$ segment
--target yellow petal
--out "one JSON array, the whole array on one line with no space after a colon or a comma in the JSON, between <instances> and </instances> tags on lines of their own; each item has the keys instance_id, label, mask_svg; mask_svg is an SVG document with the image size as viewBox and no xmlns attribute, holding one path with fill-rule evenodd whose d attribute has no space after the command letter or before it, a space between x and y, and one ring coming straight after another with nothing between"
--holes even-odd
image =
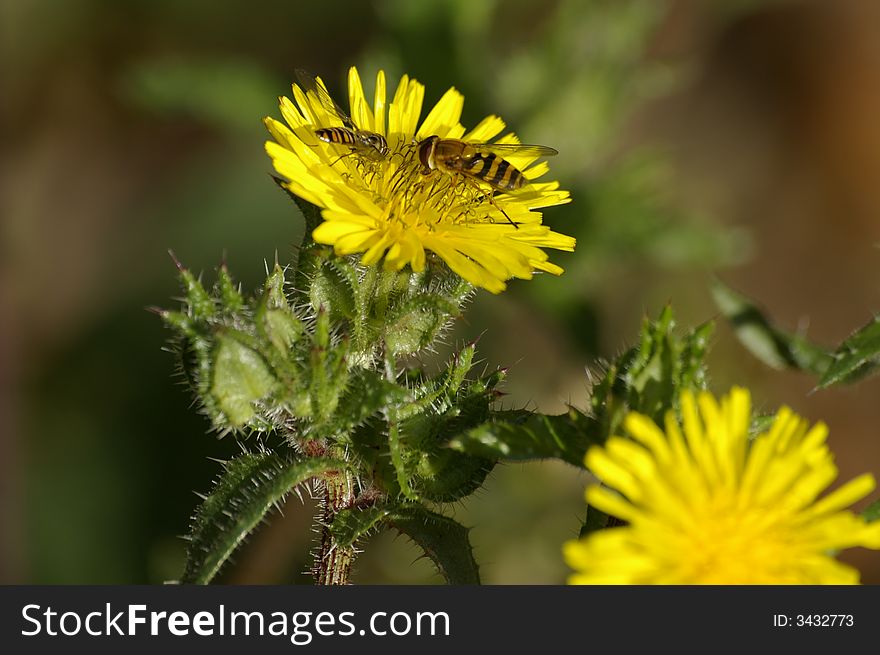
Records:
<instances>
[{"instance_id":1,"label":"yellow petal","mask_svg":"<svg viewBox=\"0 0 880 655\"><path fill-rule=\"evenodd\" d=\"M373 129L380 134L385 134L386 95L386 83L384 71L380 69L377 74L374 97L374 124Z\"/></svg>"},{"instance_id":2,"label":"yellow petal","mask_svg":"<svg viewBox=\"0 0 880 655\"><path fill-rule=\"evenodd\" d=\"M363 130L375 131L373 115L366 100L358 73L356 67L352 66L349 70L348 82L351 117L357 127Z\"/></svg>"},{"instance_id":3,"label":"yellow petal","mask_svg":"<svg viewBox=\"0 0 880 655\"><path fill-rule=\"evenodd\" d=\"M459 125L464 98L454 87L448 90L429 113L416 135L416 139L420 140L436 134L442 138L449 136L454 137L448 132Z\"/></svg>"},{"instance_id":4,"label":"yellow petal","mask_svg":"<svg viewBox=\"0 0 880 655\"><path fill-rule=\"evenodd\" d=\"M483 143L488 142L500 133L505 127L504 121L494 114L486 117L469 132L463 136L463 140L475 143Z\"/></svg>"}]
</instances>

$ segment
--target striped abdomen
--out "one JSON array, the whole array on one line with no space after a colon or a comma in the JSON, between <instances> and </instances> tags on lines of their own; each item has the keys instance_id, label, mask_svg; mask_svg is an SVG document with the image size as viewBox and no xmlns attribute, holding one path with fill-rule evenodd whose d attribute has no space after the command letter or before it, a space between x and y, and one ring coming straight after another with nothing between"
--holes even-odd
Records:
<instances>
[{"instance_id":1,"label":"striped abdomen","mask_svg":"<svg viewBox=\"0 0 880 655\"><path fill-rule=\"evenodd\" d=\"M372 158L379 158L387 154L388 150L387 140L380 134L364 130L355 130L344 127L331 127L329 128L322 128L315 131L316 136L321 140L328 143L347 145L363 154Z\"/></svg>"},{"instance_id":2,"label":"striped abdomen","mask_svg":"<svg viewBox=\"0 0 880 655\"><path fill-rule=\"evenodd\" d=\"M355 134L351 129L340 127L332 127L328 128L322 128L315 131L315 135L321 140L328 143L341 144L353 146L359 143Z\"/></svg>"},{"instance_id":3,"label":"striped abdomen","mask_svg":"<svg viewBox=\"0 0 880 655\"><path fill-rule=\"evenodd\" d=\"M522 173L505 159L491 152L479 152L471 158L462 160L461 171L485 182L494 188L503 191L516 191L525 185L526 179Z\"/></svg>"}]
</instances>

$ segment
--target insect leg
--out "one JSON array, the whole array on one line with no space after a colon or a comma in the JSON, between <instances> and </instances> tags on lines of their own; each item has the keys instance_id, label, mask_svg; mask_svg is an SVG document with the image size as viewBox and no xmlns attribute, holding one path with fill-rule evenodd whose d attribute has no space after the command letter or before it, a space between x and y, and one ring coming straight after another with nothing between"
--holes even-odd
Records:
<instances>
[{"instance_id":1,"label":"insect leg","mask_svg":"<svg viewBox=\"0 0 880 655\"><path fill-rule=\"evenodd\" d=\"M495 191L494 189L487 193L482 190L478 185L476 185L478 191L482 192L482 197L486 199L489 203L507 219L507 221L517 229L519 229L519 224L513 221L509 216L494 199Z\"/></svg>"},{"instance_id":2,"label":"insect leg","mask_svg":"<svg viewBox=\"0 0 880 655\"><path fill-rule=\"evenodd\" d=\"M331 167L343 159L352 155L356 153L355 149L350 149L349 152L345 153L346 154L341 155L332 162L330 163Z\"/></svg>"}]
</instances>

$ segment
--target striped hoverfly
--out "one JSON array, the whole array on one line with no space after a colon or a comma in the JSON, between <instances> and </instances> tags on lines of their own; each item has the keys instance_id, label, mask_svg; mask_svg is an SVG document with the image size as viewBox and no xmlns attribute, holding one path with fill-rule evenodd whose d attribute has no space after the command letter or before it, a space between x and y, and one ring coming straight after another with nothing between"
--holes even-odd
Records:
<instances>
[{"instance_id":1,"label":"striped hoverfly","mask_svg":"<svg viewBox=\"0 0 880 655\"><path fill-rule=\"evenodd\" d=\"M320 103L323 109L342 123L343 127L329 127L319 128L314 131L315 135L318 139L327 143L348 146L353 152L374 160L380 159L388 154L388 145L384 136L375 132L359 129L348 115L332 98L324 86L312 74L297 68L296 75L299 83L305 94L312 94Z\"/></svg>"},{"instance_id":2,"label":"striped hoverfly","mask_svg":"<svg viewBox=\"0 0 880 655\"><path fill-rule=\"evenodd\" d=\"M528 181L524 174L503 157L516 155L532 157L546 157L559 154L554 148L540 145L520 144L470 143L456 139L444 139L434 135L419 142L416 147L418 159L424 176L436 170L451 176L461 175L472 180L486 183L495 191L510 193L520 191L527 187ZM494 201L491 194L486 196L487 200L501 212L512 225L519 227Z\"/></svg>"}]
</instances>

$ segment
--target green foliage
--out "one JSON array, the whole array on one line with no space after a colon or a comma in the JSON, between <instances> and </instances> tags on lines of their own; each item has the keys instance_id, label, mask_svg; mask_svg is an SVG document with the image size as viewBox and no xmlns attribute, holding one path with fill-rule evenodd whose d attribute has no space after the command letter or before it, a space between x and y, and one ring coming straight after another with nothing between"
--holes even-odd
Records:
<instances>
[{"instance_id":1,"label":"green foliage","mask_svg":"<svg viewBox=\"0 0 880 655\"><path fill-rule=\"evenodd\" d=\"M880 315L854 333L838 346L833 355L834 359L819 382L819 386L824 388L836 384L853 382L875 372L880 364Z\"/></svg>"},{"instance_id":2,"label":"green foliage","mask_svg":"<svg viewBox=\"0 0 880 655\"><path fill-rule=\"evenodd\" d=\"M280 433L301 455L294 466L283 455L268 453L236 459L194 522L193 549L184 580L207 581L246 533L281 494L306 477L328 471L327 457L342 458L352 473L352 488L340 487L326 527L336 546L354 554L354 544L378 528L393 527L410 536L427 554L449 582L475 583L479 580L465 528L423 506L421 502L455 502L477 490L498 460L518 461L553 457L582 468L586 450L617 432L625 414L636 410L658 421L675 406L682 390L705 387L704 357L713 325L706 324L679 337L675 334L672 310L667 306L656 321L644 320L638 344L610 362L593 387L588 409L550 417L524 410L497 411L492 408L504 370L471 376L477 346L468 343L437 373L397 366L397 358L431 345L448 320L457 315L468 290L439 267L416 276L365 267L306 241L294 277L307 285L288 294L284 270L276 264L256 298L244 298L223 266L211 292L181 265L185 297L182 311L161 313L177 334L196 395L217 429ZM591 509L584 529L594 529L608 519ZM304 213L317 214L300 200Z\"/></svg>"},{"instance_id":3,"label":"green foliage","mask_svg":"<svg viewBox=\"0 0 880 655\"><path fill-rule=\"evenodd\" d=\"M306 238L290 272L276 265L259 295L244 297L224 266L213 288L205 288L195 276L181 269L185 298L182 310L162 314L176 334L184 371L203 410L219 433L280 434L277 457L297 456L299 462L341 457L352 472L352 494L340 489L341 506L324 507L332 516L321 526L337 548L351 548L373 531L392 525L413 537L452 583L479 581L464 528L419 504L456 502L478 488L497 461L554 457L580 467L589 445L602 443L631 409L656 417L675 405L678 392L706 384L702 360L711 325L678 339L672 335L671 311L645 326L639 344L611 362L595 382L586 408L551 417L524 411L497 411L495 404L503 371L474 375L475 348L469 344L438 370L413 365L460 312L472 289L429 254L425 271L417 274L364 266ZM574 284L542 288L540 302L558 307L612 266L648 260L665 264L729 261L744 249L707 223L683 220L668 196L668 171L661 154L621 150L617 136L643 100L666 92L679 78L672 58L645 56L656 30L665 20L666 8L629 0L613 3L562 1L525 23L547 47L527 54L509 46L516 12L498 3L394 2L374 19L400 37L395 48L364 31L371 57L383 59L392 81L394 62L419 62L414 73L431 88L449 81L449 62L481 60L481 67L464 66L460 85L468 99L465 122L499 107L491 95L503 97L504 112L528 141L569 144L555 168L562 181L580 180L577 224L583 232L581 255L565 266ZM271 81L244 62L168 61L132 66L126 91L142 107L191 115L233 134L246 131L241 118L271 111L231 111L230 98L243 97L249 106L275 96L264 91ZM322 221L317 208L293 196L305 220L306 236ZM588 57L591 66L581 66L572 51ZM555 102L534 103L536 97L554 97ZM230 84L237 93L219 93ZM426 38L434 45L426 57Z\"/></svg>"},{"instance_id":4,"label":"green foliage","mask_svg":"<svg viewBox=\"0 0 880 655\"><path fill-rule=\"evenodd\" d=\"M827 370L830 363L830 353L799 335L787 333L774 327L762 312L742 295L737 293L719 281L715 281L712 286L712 294L716 304L734 328L737 337L750 352L767 365L775 369L794 368L809 371L820 376Z\"/></svg>"},{"instance_id":5,"label":"green foliage","mask_svg":"<svg viewBox=\"0 0 880 655\"><path fill-rule=\"evenodd\" d=\"M298 456L294 467L289 452L266 452L234 459L194 522L190 555L184 581L208 582L239 541L292 485L301 482L298 471L308 478L327 471L327 462L343 463L353 472L351 488L334 486L334 494L345 502L332 505L331 535L338 540L335 546L346 548L376 525L389 526L391 518L430 554L450 580L476 581L476 572L458 571L444 551L468 540L462 527L445 536L433 532L450 528L443 517L424 508L413 510L417 501L455 502L479 488L497 459L448 449L449 438L489 421L503 371L472 377L476 345L466 345L437 373L397 366L397 358L418 353L433 343L470 294L472 288L435 261L420 275L360 266L354 259L335 257L331 250L311 242L307 235L293 275L294 288L288 283L286 271L276 262L259 293L245 298L224 265L219 269L216 283L210 289L178 262L184 296L181 310L158 312L175 334L182 367L205 414L219 432L279 434ZM317 210L299 199L298 204L309 224L318 220ZM354 500L368 489L370 500L365 507Z\"/></svg>"},{"instance_id":6,"label":"green foliage","mask_svg":"<svg viewBox=\"0 0 880 655\"><path fill-rule=\"evenodd\" d=\"M234 550L272 507L277 507L287 494L298 486L324 473L346 469L346 462L321 458L311 458L303 460L291 459L269 451L247 453L226 462L214 489L193 517L188 546L186 566L180 582L206 584L213 578Z\"/></svg>"},{"instance_id":7,"label":"green foliage","mask_svg":"<svg viewBox=\"0 0 880 655\"><path fill-rule=\"evenodd\" d=\"M491 459L502 459L510 461L556 458L577 466L582 466L587 448L598 436L596 421L573 408L566 414L551 416L533 413L526 410L497 412L493 413L493 420L457 436L450 441L449 446L454 449Z\"/></svg>"},{"instance_id":8,"label":"green foliage","mask_svg":"<svg viewBox=\"0 0 880 655\"><path fill-rule=\"evenodd\" d=\"M488 421L451 439L448 445L453 449L489 459L514 461L543 458L556 458L582 468L586 451L591 444L601 444L610 436L618 432L623 419L630 411L637 411L659 422L667 411L676 408L681 391L706 388L706 370L704 360L713 326L709 322L681 336L675 336L672 309L666 306L657 321L644 320L639 343L608 364L604 373L593 386L587 413L571 408L566 414L550 416L524 411L495 412Z\"/></svg>"},{"instance_id":9,"label":"green foliage","mask_svg":"<svg viewBox=\"0 0 880 655\"><path fill-rule=\"evenodd\" d=\"M480 583L478 567L474 559L468 536L469 530L452 519L415 504L405 504L393 508L384 519L386 523L408 537L419 546L432 561L448 584L475 585Z\"/></svg>"},{"instance_id":10,"label":"green foliage","mask_svg":"<svg viewBox=\"0 0 880 655\"><path fill-rule=\"evenodd\" d=\"M177 56L138 62L130 66L122 83L122 91L133 104L161 115L181 114L224 130L235 131L251 131L259 124L252 117L266 114L271 108L271 102L282 82L268 74L264 68L246 59L227 58L223 60Z\"/></svg>"},{"instance_id":11,"label":"green foliage","mask_svg":"<svg viewBox=\"0 0 880 655\"><path fill-rule=\"evenodd\" d=\"M677 411L680 394L684 391L704 389L707 381L705 359L713 324L707 323L687 332L682 336L676 336L672 308L667 305L656 321L644 319L638 343L607 364L604 374L593 385L588 412L582 412L574 408L562 415L548 416L526 411L494 412L490 420L451 439L449 445L452 449L493 460L516 461L534 459L555 458L583 468L586 451L592 445L599 445L619 431L624 417L633 411L645 414L660 423L668 410ZM588 507L581 535L610 526L613 519L594 507Z\"/></svg>"},{"instance_id":12,"label":"green foliage","mask_svg":"<svg viewBox=\"0 0 880 655\"><path fill-rule=\"evenodd\" d=\"M337 512L330 526L330 531L337 545L342 548L347 548L352 546L357 542L379 527L384 518L388 515L389 511L383 507L374 506L365 508L348 508Z\"/></svg>"},{"instance_id":13,"label":"green foliage","mask_svg":"<svg viewBox=\"0 0 880 655\"><path fill-rule=\"evenodd\" d=\"M244 344L232 333L218 333L213 369L212 382L210 391L219 408L232 426L239 427L247 423L255 414L254 404L271 392L274 380L266 364L259 354Z\"/></svg>"},{"instance_id":14,"label":"green foliage","mask_svg":"<svg viewBox=\"0 0 880 655\"><path fill-rule=\"evenodd\" d=\"M819 377L818 388L824 388L838 384L848 384L875 373L880 365L880 315L874 318L833 349L814 344L801 335L790 334L775 327L762 311L745 298L719 282L713 284L713 295L718 306L734 327L737 336L746 348L761 361L774 368L792 368L802 370Z\"/></svg>"},{"instance_id":15,"label":"green foliage","mask_svg":"<svg viewBox=\"0 0 880 655\"><path fill-rule=\"evenodd\" d=\"M880 500L876 500L866 508L861 514L865 519L868 523L880 520Z\"/></svg>"},{"instance_id":16,"label":"green foliage","mask_svg":"<svg viewBox=\"0 0 880 655\"><path fill-rule=\"evenodd\" d=\"M406 397L398 396L398 402L385 407L381 417L373 416L351 433L347 442L353 453L374 475L374 483L391 498L401 495L412 500L419 498L440 502L450 502L461 499L479 487L494 464L494 460L475 455L451 451L445 446L450 436L483 423L490 415L490 407L496 396L495 388L503 376L498 372L471 380L465 377L471 368L474 346L464 348L442 372L429 377L420 370L410 370L405 374L403 382L408 390Z\"/></svg>"},{"instance_id":17,"label":"green foliage","mask_svg":"<svg viewBox=\"0 0 880 655\"><path fill-rule=\"evenodd\" d=\"M405 503L343 510L335 515L330 531L339 547L346 548L352 546L373 532L384 527L389 527L397 530L408 537L424 551L425 555L435 563L439 572L449 584L479 584L479 574L468 536L469 530L452 519L437 513L417 503Z\"/></svg>"},{"instance_id":18,"label":"green foliage","mask_svg":"<svg viewBox=\"0 0 880 655\"><path fill-rule=\"evenodd\" d=\"M669 18L669 2L562 0L543 7L542 18L532 27L543 48L516 48L517 38L504 28L509 10L507 3L482 3L477 11L465 0L452 5L436 0L449 9L450 19L465 24L453 45L461 61L481 61L480 67L468 66L462 73L471 83L464 88L466 107L504 108L503 117L510 120L524 140L564 146L561 157L553 163L553 172L577 201L553 215L578 241L578 255L565 262L567 284L525 288L534 302L563 313L584 296L585 287L595 294L601 293L616 270L628 270L648 264L665 267L703 267L740 262L749 246L741 230L726 228L710 218L685 209L672 191L676 176L663 145L620 140L647 105L687 84L690 62L679 54L659 57L651 50ZM535 102L535 98L552 98L552 102ZM485 85L488 70L494 84ZM582 53L584 61L571 53Z\"/></svg>"},{"instance_id":19,"label":"green foliage","mask_svg":"<svg viewBox=\"0 0 880 655\"><path fill-rule=\"evenodd\" d=\"M385 270L378 266L364 267L359 265L355 258L341 258L334 256L330 247L311 247L309 264L313 267L309 284L309 300L312 307L326 309L331 322L350 337L353 351L364 358L377 357L380 343L395 357L417 353L432 344L450 320L458 315L460 307L472 292L471 286L433 259L422 273L401 273Z\"/></svg>"},{"instance_id":20,"label":"green foliage","mask_svg":"<svg viewBox=\"0 0 880 655\"><path fill-rule=\"evenodd\" d=\"M594 387L590 402L592 415L600 424L600 433L603 438L619 432L623 418L631 411L643 413L659 424L669 409L677 409L679 396L683 391L705 389L707 382L705 359L714 325L711 321L690 330L683 336L676 336L672 308L667 306L656 321L643 320L639 343L608 364L605 373Z\"/></svg>"}]
</instances>

